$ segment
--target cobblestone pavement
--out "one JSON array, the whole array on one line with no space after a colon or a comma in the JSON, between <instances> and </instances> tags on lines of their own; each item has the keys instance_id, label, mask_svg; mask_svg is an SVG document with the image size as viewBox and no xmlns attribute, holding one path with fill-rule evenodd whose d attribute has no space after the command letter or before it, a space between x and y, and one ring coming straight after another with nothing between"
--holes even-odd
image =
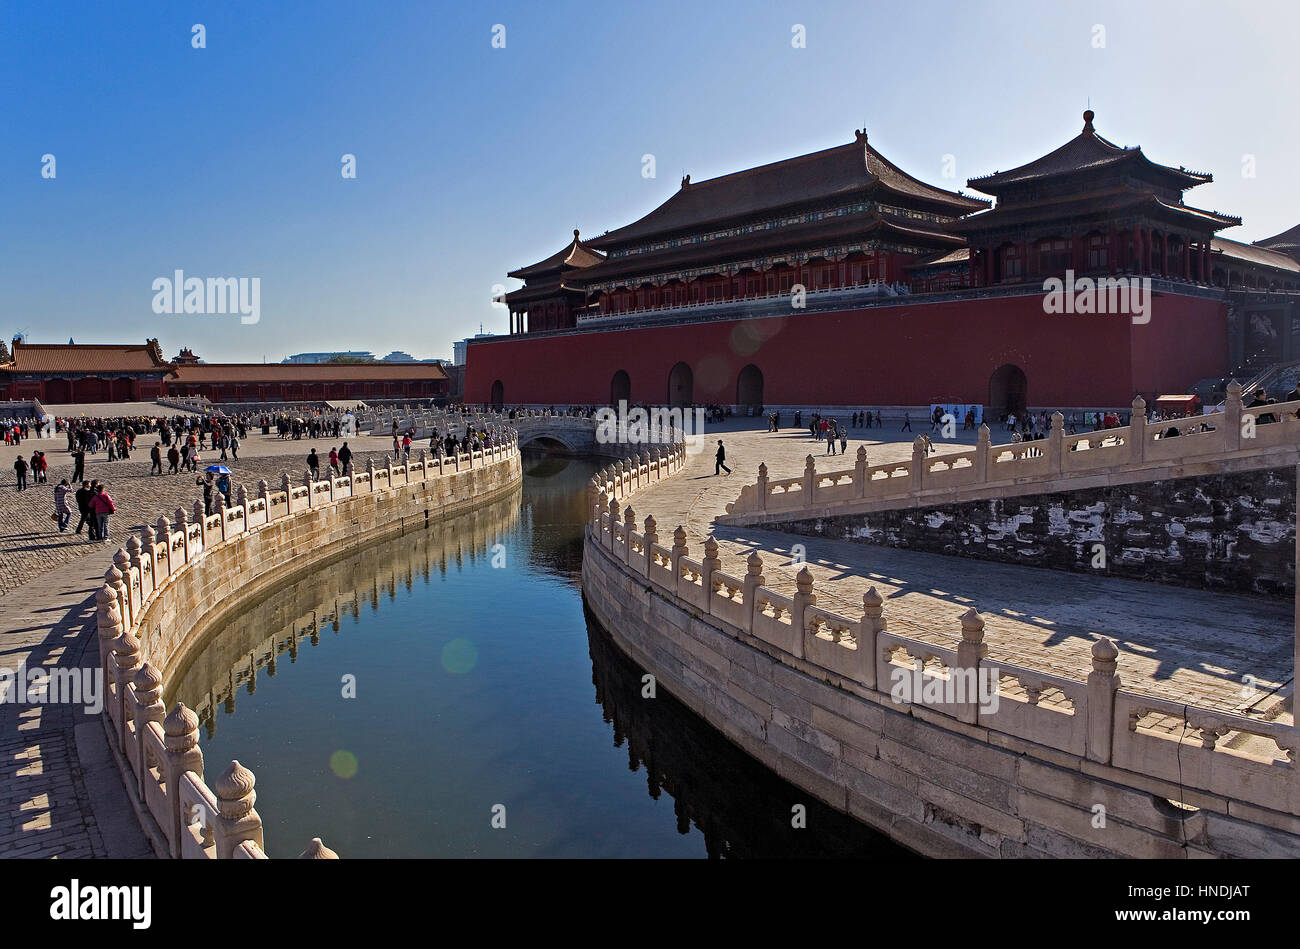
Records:
<instances>
[{"instance_id":1,"label":"cobblestone pavement","mask_svg":"<svg viewBox=\"0 0 1300 949\"><path fill-rule=\"evenodd\" d=\"M18 447L0 446L0 596L56 567L89 555L106 570L114 552L125 544L131 532L156 521L159 514L171 518L178 506L191 512L194 499L202 497L202 489L195 485L196 474L150 475L149 451L155 439L139 438L129 461L107 462L105 452L87 456L85 478L105 481L119 511L110 521L110 542L92 543L72 532L78 522L75 514L68 533L60 534L53 519L53 486L72 473L72 463L66 451L66 437L30 440ZM232 498L241 484L255 496L258 480L264 478L278 491L285 470L298 483L307 469L306 457L313 447L326 466L329 450L342 444L343 439L285 439L252 433L241 445L239 460L219 461L219 451L200 451L200 473L207 464L222 463L231 468ZM45 451L50 467L48 484L35 485L29 472L27 491L17 492L13 463L20 450L28 459L34 450ZM353 467L364 468L368 457L374 457L377 464L392 447L391 438L360 436L346 439L354 454ZM413 458L426 446L413 444Z\"/></svg>"},{"instance_id":2,"label":"cobblestone pavement","mask_svg":"<svg viewBox=\"0 0 1300 949\"><path fill-rule=\"evenodd\" d=\"M718 541L724 571L743 578L751 550L761 553L768 587L792 596L800 566L792 563L792 544L803 542L819 605L856 619L862 615L862 594L873 585L882 596L891 630L937 645L954 647L960 639L959 614L974 605L985 619L989 657L1083 680L1091 668L1090 648L1099 635L1112 637L1121 651L1119 669L1125 688L1237 712L1265 703L1274 689L1289 693L1293 670L1293 606L1285 602L953 557L713 524L744 485L755 482L759 463L766 462L771 480L801 475L807 454L813 453L819 471L851 469L858 444L866 444L869 466L911 457L911 433L897 433L897 424L871 433L877 441L850 440L847 458L822 456L825 448L802 432L766 433L748 420L723 427L706 439L709 449L690 458L684 472L631 498L639 526L647 514L655 515L662 543L669 544L676 525L685 525L692 557L703 556L703 541L711 532ZM716 437L723 437L733 474L714 476ZM975 440L968 431L954 444L934 439L938 452L966 450ZM1242 699L1242 676L1253 675L1261 691L1248 701ZM918 433L929 425L913 423Z\"/></svg>"},{"instance_id":3,"label":"cobblestone pavement","mask_svg":"<svg viewBox=\"0 0 1300 949\"><path fill-rule=\"evenodd\" d=\"M192 475L151 476L148 451L153 439L142 439L132 461L107 463L103 452L87 458L87 476L106 481L117 505L110 542L90 543L72 534L59 534L51 517L53 485L72 472L64 438L26 441L20 448L0 448L0 668L55 668L98 667L94 633L94 597L116 550L126 542L130 532L202 497ZM87 714L82 705L8 703L0 703L0 857L147 857L153 854L138 825L104 734L100 716ZM258 478L265 478L278 488L283 470L297 481L306 470L305 457L313 446L324 459L341 440L318 439L286 440L258 435L247 438L238 461L231 460L232 484L255 492ZM44 450L50 462L50 483L16 493L12 463L19 450L29 457L32 450ZM364 436L348 439L358 466L392 448L390 439ZM208 451L200 465L216 462L219 454Z\"/></svg>"}]
</instances>

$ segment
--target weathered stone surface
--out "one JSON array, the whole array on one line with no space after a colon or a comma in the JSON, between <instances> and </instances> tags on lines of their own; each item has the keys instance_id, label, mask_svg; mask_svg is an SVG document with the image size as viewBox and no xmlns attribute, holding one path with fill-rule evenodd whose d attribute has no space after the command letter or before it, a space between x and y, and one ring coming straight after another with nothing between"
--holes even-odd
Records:
<instances>
[{"instance_id":1,"label":"weathered stone surface","mask_svg":"<svg viewBox=\"0 0 1300 949\"><path fill-rule=\"evenodd\" d=\"M1295 589L1296 468L1290 466L1121 485L1086 485L1067 492L1017 496L815 518L801 517L762 525L768 530L890 547L1181 585L1195 588L1274 596L1292 596ZM1094 566L1097 543L1105 548L1105 568Z\"/></svg>"}]
</instances>

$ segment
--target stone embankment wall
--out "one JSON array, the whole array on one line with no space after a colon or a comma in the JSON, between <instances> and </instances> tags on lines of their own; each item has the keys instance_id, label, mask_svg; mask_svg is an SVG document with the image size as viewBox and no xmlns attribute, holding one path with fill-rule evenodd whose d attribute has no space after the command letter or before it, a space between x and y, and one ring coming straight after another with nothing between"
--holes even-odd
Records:
<instances>
[{"instance_id":1,"label":"stone embankment wall","mask_svg":"<svg viewBox=\"0 0 1300 949\"><path fill-rule=\"evenodd\" d=\"M765 529L876 545L1240 593L1292 597L1295 591L1296 468L1290 467L1006 497L765 523Z\"/></svg>"},{"instance_id":2,"label":"stone embankment wall","mask_svg":"<svg viewBox=\"0 0 1300 949\"><path fill-rule=\"evenodd\" d=\"M523 481L519 453L512 436L496 447L453 457L377 467L343 477L293 486L286 476L278 492L262 481L257 498L240 494L239 503L206 516L198 502L192 519L180 509L172 522L163 516L117 553L96 600L101 665L104 671L105 725L141 822L159 855L190 858L262 858L262 823L255 810L254 774L233 760L211 786L205 781L196 713L179 702L168 714L163 703L164 682L216 623L288 578L351 548L358 548L390 534L420 529L444 516L489 503L517 491ZM316 838L303 856L332 857L332 853Z\"/></svg>"},{"instance_id":3,"label":"stone embankment wall","mask_svg":"<svg viewBox=\"0 0 1300 949\"><path fill-rule=\"evenodd\" d=\"M691 559L680 527L671 547L660 545L653 517L638 531L632 506L619 507L656 473L615 468L603 471L592 486L592 516L584 546L583 587L588 606L617 644L675 697L758 760L807 793L889 834L913 850L930 856L1071 857L1300 856L1300 783L1296 779L1297 730L1291 726L1203 709L1123 689L1115 645L1103 637L1093 648L1093 669L1085 681L986 659L982 620L973 608L954 620L955 648L938 647L890 631L882 600L871 590L864 597L862 617L851 618L817 607L812 577L804 570L793 598L764 587L762 558L752 554L744 578L722 573L715 543L706 543L703 559ZM997 682L998 703L980 702L974 685L987 677ZM912 702L897 689L910 681ZM772 802L786 812L799 801Z\"/></svg>"}]
</instances>

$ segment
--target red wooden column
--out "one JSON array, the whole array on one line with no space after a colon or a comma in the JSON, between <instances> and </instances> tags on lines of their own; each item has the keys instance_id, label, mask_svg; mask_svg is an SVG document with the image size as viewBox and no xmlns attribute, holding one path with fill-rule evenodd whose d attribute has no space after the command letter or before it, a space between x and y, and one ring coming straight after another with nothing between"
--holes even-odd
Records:
<instances>
[{"instance_id":1,"label":"red wooden column","mask_svg":"<svg viewBox=\"0 0 1300 949\"><path fill-rule=\"evenodd\" d=\"M1107 236L1106 249L1107 247L1106 267L1107 271L1113 273L1118 270L1117 247L1117 231L1113 226L1107 230Z\"/></svg>"},{"instance_id":2,"label":"red wooden column","mask_svg":"<svg viewBox=\"0 0 1300 949\"><path fill-rule=\"evenodd\" d=\"M1190 270L1190 249L1188 244L1184 241L1181 248L1182 278L1189 281L1191 277Z\"/></svg>"},{"instance_id":3,"label":"red wooden column","mask_svg":"<svg viewBox=\"0 0 1300 949\"><path fill-rule=\"evenodd\" d=\"M968 262L968 276L969 286L973 287L976 285L975 264L975 250L972 246L969 251Z\"/></svg>"}]
</instances>

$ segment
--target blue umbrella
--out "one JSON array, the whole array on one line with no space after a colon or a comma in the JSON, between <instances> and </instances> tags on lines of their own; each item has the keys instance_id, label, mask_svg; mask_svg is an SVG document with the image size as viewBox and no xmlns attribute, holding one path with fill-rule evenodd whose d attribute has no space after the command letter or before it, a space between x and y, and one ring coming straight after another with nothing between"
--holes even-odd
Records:
<instances>
[{"instance_id":1,"label":"blue umbrella","mask_svg":"<svg viewBox=\"0 0 1300 949\"><path fill-rule=\"evenodd\" d=\"M218 465L214 464L207 467L205 471L209 473L220 474L232 474L229 468L223 465Z\"/></svg>"}]
</instances>

